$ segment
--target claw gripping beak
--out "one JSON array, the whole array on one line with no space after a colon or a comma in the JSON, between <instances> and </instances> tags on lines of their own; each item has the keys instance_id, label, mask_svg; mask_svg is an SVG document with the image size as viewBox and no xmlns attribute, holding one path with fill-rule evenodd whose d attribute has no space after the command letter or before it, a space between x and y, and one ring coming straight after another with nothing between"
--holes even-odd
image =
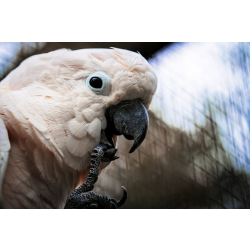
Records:
<instances>
[{"instance_id":1,"label":"claw gripping beak","mask_svg":"<svg viewBox=\"0 0 250 250\"><path fill-rule=\"evenodd\" d=\"M111 138L113 134L118 135L124 135L125 138L129 140L134 140L134 143L129 152L130 153L134 152L144 140L146 136L149 122L147 110L142 103L140 99L134 99L136 100L123 101L116 105L112 106L107 109L105 113L107 121L107 128L105 132L107 138L112 145L112 140Z\"/></svg>"}]
</instances>

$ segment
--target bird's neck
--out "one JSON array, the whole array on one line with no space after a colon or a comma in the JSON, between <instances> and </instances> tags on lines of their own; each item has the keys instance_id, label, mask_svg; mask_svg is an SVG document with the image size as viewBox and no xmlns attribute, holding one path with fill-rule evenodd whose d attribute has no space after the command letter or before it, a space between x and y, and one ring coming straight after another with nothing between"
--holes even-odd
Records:
<instances>
[{"instance_id":1,"label":"bird's neck","mask_svg":"<svg viewBox=\"0 0 250 250\"><path fill-rule=\"evenodd\" d=\"M32 151L24 150L20 141L11 140L11 147L8 164L5 177L3 183L3 208L63 208L65 204L67 197L71 191L73 191L79 179L79 173L68 168L61 168L53 155L49 152L44 152L40 147L34 147Z\"/></svg>"}]
</instances>

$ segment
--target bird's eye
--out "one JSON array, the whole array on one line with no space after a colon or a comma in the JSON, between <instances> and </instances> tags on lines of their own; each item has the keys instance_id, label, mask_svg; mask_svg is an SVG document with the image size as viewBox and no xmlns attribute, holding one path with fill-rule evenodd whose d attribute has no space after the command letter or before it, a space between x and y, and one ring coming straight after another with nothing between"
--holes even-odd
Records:
<instances>
[{"instance_id":1,"label":"bird's eye","mask_svg":"<svg viewBox=\"0 0 250 250\"><path fill-rule=\"evenodd\" d=\"M102 88L103 84L101 79L98 77L92 77L89 82L90 86L94 88L98 89Z\"/></svg>"},{"instance_id":2,"label":"bird's eye","mask_svg":"<svg viewBox=\"0 0 250 250\"><path fill-rule=\"evenodd\" d=\"M86 79L86 83L89 88L94 92L99 95L108 95L110 88L110 79L108 75L103 72L96 72L92 74Z\"/></svg>"}]
</instances>

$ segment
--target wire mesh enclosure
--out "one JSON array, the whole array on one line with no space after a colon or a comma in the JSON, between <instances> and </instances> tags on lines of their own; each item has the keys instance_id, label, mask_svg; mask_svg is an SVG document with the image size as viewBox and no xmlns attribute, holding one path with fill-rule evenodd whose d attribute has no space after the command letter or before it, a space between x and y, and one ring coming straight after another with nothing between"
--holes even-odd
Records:
<instances>
[{"instance_id":1,"label":"wire mesh enclosure","mask_svg":"<svg viewBox=\"0 0 250 250\"><path fill-rule=\"evenodd\" d=\"M127 187L129 196L128 201L124 208L249 208L249 84L249 44L235 44L231 43L219 44L177 44L165 49L160 52L150 61L159 78L159 86L151 108L149 132L145 141L139 149L132 155L127 154L130 144L122 138L118 145L118 153L120 157L100 178L98 191L118 197L120 184Z\"/></svg>"},{"instance_id":2,"label":"wire mesh enclosure","mask_svg":"<svg viewBox=\"0 0 250 250\"><path fill-rule=\"evenodd\" d=\"M250 165L249 129L250 105L249 75L250 63L250 44L245 43L126 43L23 43L7 44L0 43L0 80L28 56L38 53L42 53L64 47L72 49L95 47L119 47L138 51L148 59L158 78L158 88L149 111L150 126L146 139L140 147L132 154L128 153L133 142L119 137L117 146L119 159L115 161L100 175L95 187L96 192L117 198L123 194L121 186L125 186L128 192L128 200L122 208L250 208Z\"/></svg>"}]
</instances>

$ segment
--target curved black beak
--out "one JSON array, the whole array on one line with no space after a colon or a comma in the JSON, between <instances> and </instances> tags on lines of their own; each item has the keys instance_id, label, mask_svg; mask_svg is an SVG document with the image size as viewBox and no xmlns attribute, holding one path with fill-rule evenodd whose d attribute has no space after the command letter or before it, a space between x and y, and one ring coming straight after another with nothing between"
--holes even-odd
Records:
<instances>
[{"instance_id":1,"label":"curved black beak","mask_svg":"<svg viewBox=\"0 0 250 250\"><path fill-rule=\"evenodd\" d=\"M106 137L111 144L113 144L112 139L111 140L113 134L118 135L124 135L125 138L129 140L134 140L134 143L132 147L129 152L130 153L134 152L144 140L146 136L149 122L147 110L142 103L140 99L134 99L136 100L123 101L116 105L112 106L107 109L105 113L107 121L107 128L105 131Z\"/></svg>"}]
</instances>

